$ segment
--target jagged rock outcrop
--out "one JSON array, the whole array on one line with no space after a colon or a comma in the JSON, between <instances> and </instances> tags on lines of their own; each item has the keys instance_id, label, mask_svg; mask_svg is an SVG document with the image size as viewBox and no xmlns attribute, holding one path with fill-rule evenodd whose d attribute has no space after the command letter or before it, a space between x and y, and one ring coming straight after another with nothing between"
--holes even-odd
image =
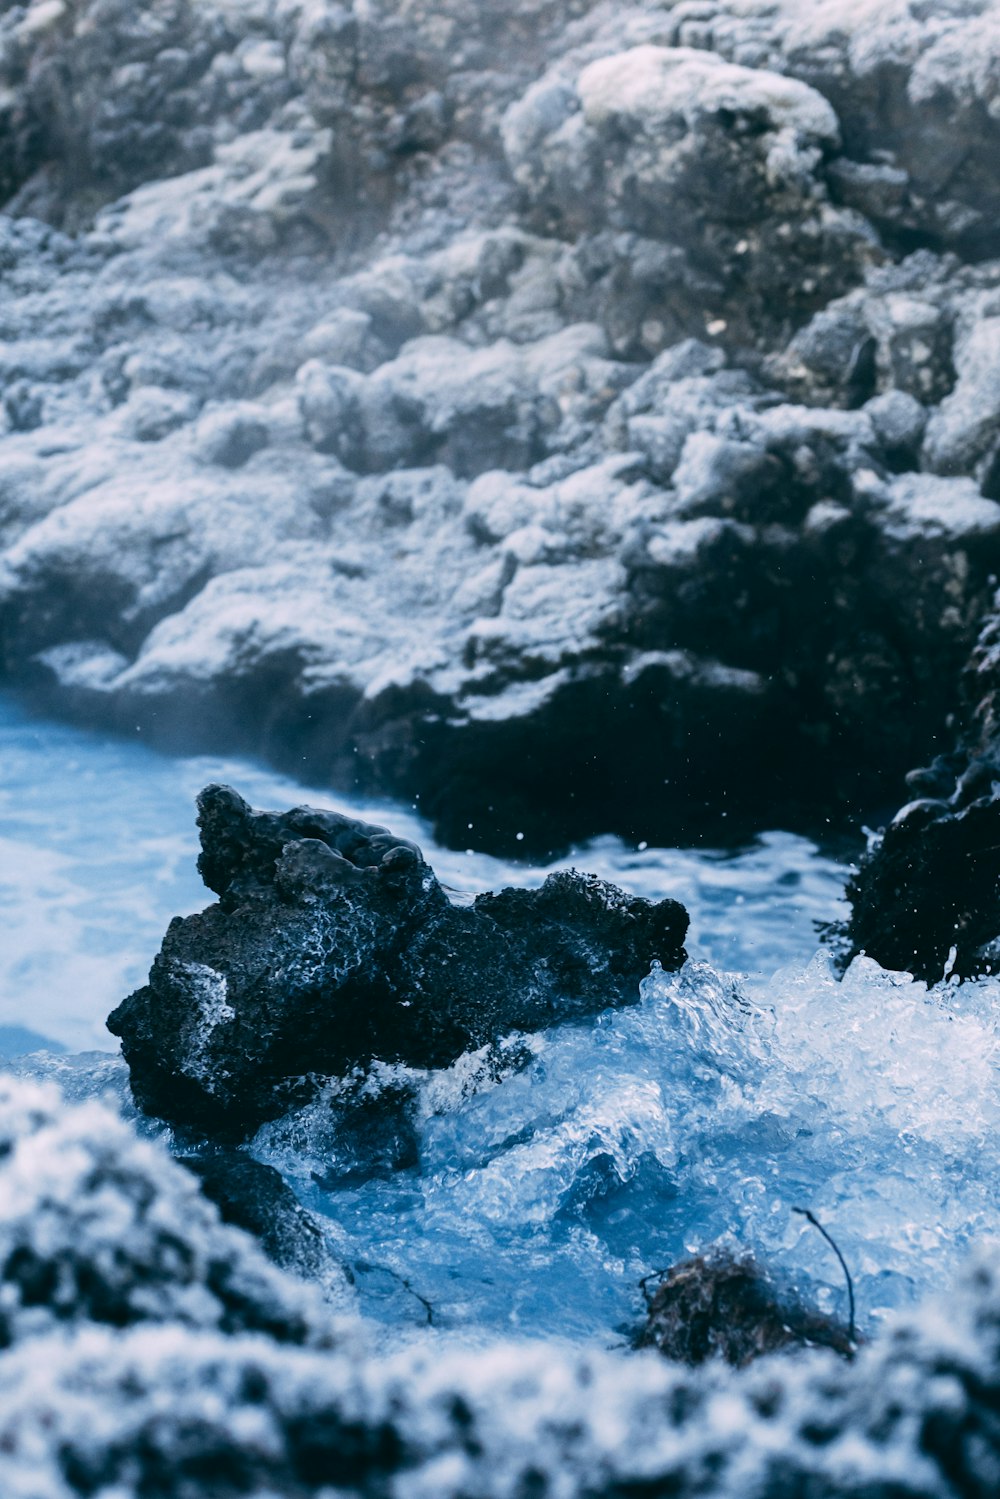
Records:
<instances>
[{"instance_id":1,"label":"jagged rock outcrop","mask_svg":"<svg viewBox=\"0 0 1000 1499\"><path fill-rule=\"evenodd\" d=\"M199 796L200 872L221 899L201 914L172 921L146 987L129 996L109 1018L109 1028L121 1037L136 1099L147 1112L189 1129L223 1137L241 1137L309 1095L318 1076L343 1076L376 1058L425 1068L446 1065L466 1051L505 1034L593 1016L609 1006L638 1002L640 982L656 959L669 971L683 963L687 914L675 900L653 903L576 872L551 875L539 891L510 889L477 897L471 906L454 906L415 846L337 813L302 806L284 814L255 812L230 787L210 786Z\"/></svg>"},{"instance_id":2,"label":"jagged rock outcrop","mask_svg":"<svg viewBox=\"0 0 1000 1499\"><path fill-rule=\"evenodd\" d=\"M931 984L955 974L964 978L997 972L1000 958L1000 803L994 790L996 767L979 763L968 768L950 795L921 797L906 804L876 839L847 886L852 913L846 927L849 954L864 953L891 970L908 971ZM980 795L968 795L967 784L980 776ZM939 768L937 779L955 785L956 778ZM936 777L933 769L913 776Z\"/></svg>"},{"instance_id":3,"label":"jagged rock outcrop","mask_svg":"<svg viewBox=\"0 0 1000 1499\"><path fill-rule=\"evenodd\" d=\"M996 714L1000 620L993 607L965 672L965 707L956 727L955 749L907 775L910 798L887 827L879 831L847 886L852 913L839 936L846 957L862 951L889 969L908 971L930 983L955 975L962 978L997 972L1000 967L1000 731Z\"/></svg>"},{"instance_id":4,"label":"jagged rock outcrop","mask_svg":"<svg viewBox=\"0 0 1000 1499\"><path fill-rule=\"evenodd\" d=\"M170 743L241 746L334 785L418 797L442 836L459 845L546 853L598 830L667 842L781 824L811 827L884 807L896 776L952 746L948 718L998 570L1000 409L991 340L999 284L992 91L1000 34L996 0L928 7L906 0L856 10L771 0L611 6L572 0L343 5L325 1L33 0L0 16L5 216L1 221L3 425L0 447L0 671L82 714Z\"/></svg>"}]
</instances>

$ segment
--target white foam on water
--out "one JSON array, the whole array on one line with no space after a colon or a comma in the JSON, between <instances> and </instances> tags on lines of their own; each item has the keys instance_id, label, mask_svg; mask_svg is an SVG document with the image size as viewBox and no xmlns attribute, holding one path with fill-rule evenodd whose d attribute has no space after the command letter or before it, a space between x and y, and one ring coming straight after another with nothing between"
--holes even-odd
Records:
<instances>
[{"instance_id":1,"label":"white foam on water","mask_svg":"<svg viewBox=\"0 0 1000 1499\"><path fill-rule=\"evenodd\" d=\"M467 1338L504 1331L612 1341L640 1315L639 1277L720 1240L756 1251L832 1311L845 1308L844 1284L832 1251L792 1208L808 1207L835 1236L854 1272L863 1325L950 1278L970 1243L1000 1232L1000 1195L991 1166L1000 1151L996 980L931 989L859 959L841 983L815 948L815 923L840 915L844 869L803 839L772 832L741 853L628 848L615 838L599 839L566 860L648 896L680 898L692 913L691 961L680 975L652 973L636 1006L470 1058L434 1075L377 1068L368 1091L415 1089L414 1165L367 1180L348 1168L342 1089L261 1133L255 1149L281 1167L309 1204L337 1219L357 1265L361 1303L371 1314L397 1320L406 1305L419 1323L426 1298L439 1325ZM256 805L333 804L420 841L443 880L459 892L541 882L547 870L437 848L415 811L308 789L251 763L215 757L170 758L135 744L33 719L9 699L0 699L0 1025L23 1025L74 1048L110 1048L103 1017L143 977L169 919L207 904L195 870L194 793L208 780L229 780ZM79 1092L108 1069L59 1066Z\"/></svg>"}]
</instances>

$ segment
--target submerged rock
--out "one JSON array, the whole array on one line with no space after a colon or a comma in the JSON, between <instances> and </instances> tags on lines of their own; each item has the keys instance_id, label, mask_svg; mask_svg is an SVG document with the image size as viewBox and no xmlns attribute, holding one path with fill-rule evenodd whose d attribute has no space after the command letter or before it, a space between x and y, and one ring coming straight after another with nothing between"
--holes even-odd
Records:
<instances>
[{"instance_id":1,"label":"submerged rock","mask_svg":"<svg viewBox=\"0 0 1000 1499\"><path fill-rule=\"evenodd\" d=\"M239 1138L311 1093L316 1076L343 1076L377 1058L422 1067L446 1066L464 1052L505 1034L593 1016L608 1006L638 1002L640 982L655 959L669 970L683 963L687 914L673 899L651 903L586 874L551 874L539 891L510 889L478 896L470 907L454 906L417 848L381 828L304 806L283 814L253 811L230 787L210 786L199 796L200 872L220 901L198 915L172 921L146 986L125 999L108 1021L121 1037L136 1099L145 1111L196 1131Z\"/></svg>"},{"instance_id":2,"label":"submerged rock","mask_svg":"<svg viewBox=\"0 0 1000 1499\"><path fill-rule=\"evenodd\" d=\"M780 1289L754 1260L723 1253L699 1256L671 1267L648 1294L648 1315L638 1341L638 1347L654 1347L669 1359L696 1366L717 1357L736 1367L743 1367L764 1355L798 1348L825 1347L848 1356L857 1346L847 1328Z\"/></svg>"}]
</instances>

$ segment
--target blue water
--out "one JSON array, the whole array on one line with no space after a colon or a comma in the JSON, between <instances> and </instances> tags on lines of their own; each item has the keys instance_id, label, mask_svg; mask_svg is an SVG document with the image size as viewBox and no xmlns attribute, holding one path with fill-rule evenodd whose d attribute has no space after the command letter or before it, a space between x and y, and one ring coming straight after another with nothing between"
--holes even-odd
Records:
<instances>
[{"instance_id":1,"label":"blue water","mask_svg":"<svg viewBox=\"0 0 1000 1499\"><path fill-rule=\"evenodd\" d=\"M215 757L170 758L143 745L35 718L8 695L0 696L0 1026L25 1025L75 1050L115 1045L104 1026L105 1017L126 993L143 982L170 917L201 909L211 898L196 873L195 794L210 781L228 781L257 806L287 807L302 801L335 806L391 828L421 844L441 878L455 891L473 893L510 884L539 885L550 869L577 864L650 896L672 895L684 902L692 915L692 951L722 966L767 971L785 961L810 954L815 947L814 922L838 913L844 871L801 838L771 833L740 857L653 849L629 851L616 839L601 839L550 867L510 864L486 856L440 849L412 807L346 798L326 789L309 788L248 762Z\"/></svg>"},{"instance_id":2,"label":"blue water","mask_svg":"<svg viewBox=\"0 0 1000 1499\"><path fill-rule=\"evenodd\" d=\"M831 1310L844 1307L844 1286L832 1254L792 1208L810 1207L834 1233L855 1273L862 1325L949 1279L971 1241L1000 1233L1000 1190L993 1164L1000 1152L1000 982L927 988L861 959L839 983L816 947L814 924L840 915L844 869L801 838L773 832L739 854L627 848L614 839L598 840L568 860L645 894L681 898L692 913L691 961L681 975L651 974L636 1007L495 1049L432 1075L380 1068L363 1085L372 1096L410 1090L415 1165L362 1182L354 1172L339 1083L309 1108L263 1129L252 1148L279 1166L310 1206L328 1217L344 1258L354 1264L360 1310L393 1330L424 1324L428 1302L438 1329L466 1340L515 1331L610 1343L641 1313L640 1277L717 1241L755 1250ZM8 698L0 702L0 1027L25 1026L73 1049L112 1048L102 1019L123 994L143 978L169 918L206 903L195 870L194 792L208 780L228 780L257 805L332 802L420 841L443 879L459 892L541 880L547 870L437 849L413 809L347 802L241 761L162 756L143 746L33 719ZM122 1086L122 1068L110 1057L99 1063L40 1059L28 1064L59 1078L75 1093Z\"/></svg>"}]
</instances>

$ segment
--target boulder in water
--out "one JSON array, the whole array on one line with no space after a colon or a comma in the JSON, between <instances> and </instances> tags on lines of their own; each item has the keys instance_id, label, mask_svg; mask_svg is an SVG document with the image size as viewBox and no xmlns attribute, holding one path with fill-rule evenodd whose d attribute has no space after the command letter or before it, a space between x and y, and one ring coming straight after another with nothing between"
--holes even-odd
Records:
<instances>
[{"instance_id":1,"label":"boulder in water","mask_svg":"<svg viewBox=\"0 0 1000 1499\"><path fill-rule=\"evenodd\" d=\"M313 1091L315 1077L346 1075L376 1058L423 1068L448 1065L464 1052L514 1030L533 1030L639 1000L639 983L654 959L670 970L682 964L688 917L680 903L637 898L595 877L571 871L550 875L540 890L510 889L478 896L471 906L454 905L417 848L387 831L332 812L301 806L283 814L255 811L231 788L211 785L199 797L203 879L221 898L204 912L171 923L146 985L127 998L110 1017L109 1026L122 1040L136 1098L143 1110L195 1131L231 1139L244 1137Z\"/></svg>"}]
</instances>

